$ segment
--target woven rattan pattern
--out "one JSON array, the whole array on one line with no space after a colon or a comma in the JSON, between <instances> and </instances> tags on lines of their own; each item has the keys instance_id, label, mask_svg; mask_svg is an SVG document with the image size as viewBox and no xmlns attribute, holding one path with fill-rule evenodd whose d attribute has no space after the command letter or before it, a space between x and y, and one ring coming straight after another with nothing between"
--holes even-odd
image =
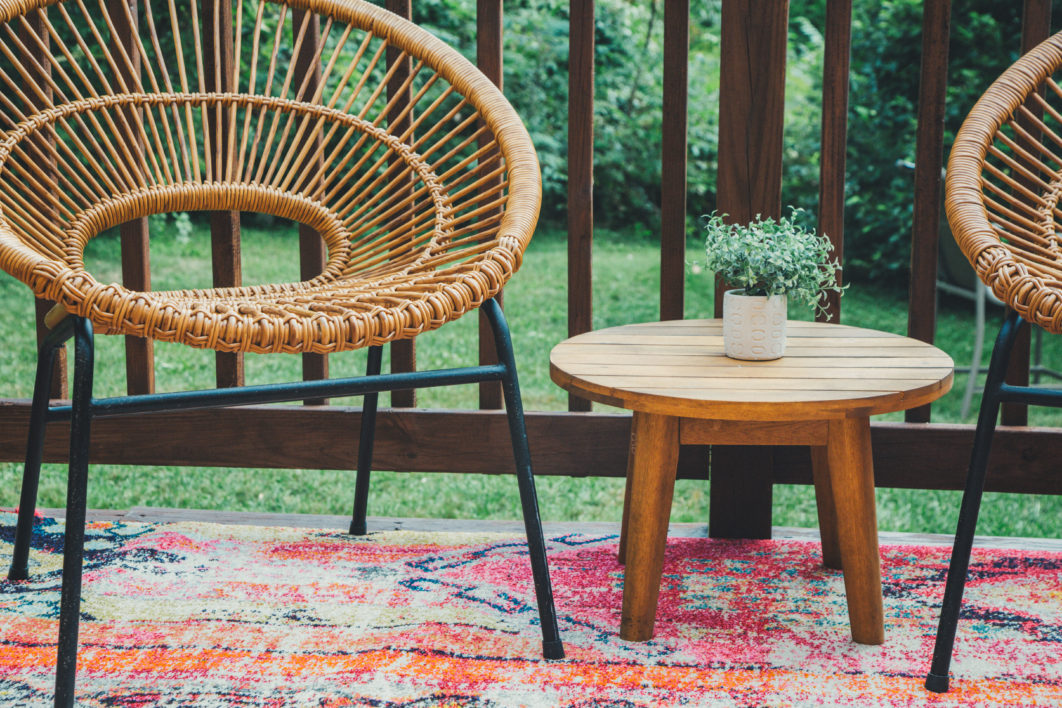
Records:
<instances>
[{"instance_id":1,"label":"woven rattan pattern","mask_svg":"<svg viewBox=\"0 0 1062 708\"><path fill-rule=\"evenodd\" d=\"M411 337L463 315L497 293L519 265L537 219L540 197L538 161L523 125L497 89L464 58L427 33L377 7L356 0L279 3L233 2L234 55L232 74L222 74L221 42L205 42L196 19L221 12L217 4L170 0L141 3L136 18L122 2L67 0L61 3L0 2L0 131L0 266L43 296L92 321L98 331L135 335L224 351L329 353ZM109 228L151 213L225 209L266 213L307 224L319 232L328 250L327 263L321 275L303 282L198 290L140 292L96 280L85 268L83 253L89 240ZM293 61L316 30L320 36L311 64L321 68L314 77ZM134 42L120 28L139 27Z\"/></svg>"},{"instance_id":2,"label":"woven rattan pattern","mask_svg":"<svg viewBox=\"0 0 1062 708\"><path fill-rule=\"evenodd\" d=\"M1054 333L1062 333L1062 238L1057 232L1062 179L1062 90L1051 77L1062 65L1062 35L1058 33L1021 58L990 87L967 116L950 153L946 182L946 208L952 233L979 276L994 294L1022 317Z\"/></svg>"}]
</instances>

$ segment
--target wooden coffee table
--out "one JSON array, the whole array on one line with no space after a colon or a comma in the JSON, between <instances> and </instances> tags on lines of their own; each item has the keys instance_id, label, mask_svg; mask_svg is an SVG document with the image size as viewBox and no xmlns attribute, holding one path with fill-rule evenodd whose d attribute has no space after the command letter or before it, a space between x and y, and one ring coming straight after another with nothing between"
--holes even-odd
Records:
<instances>
[{"instance_id":1,"label":"wooden coffee table","mask_svg":"<svg viewBox=\"0 0 1062 708\"><path fill-rule=\"evenodd\" d=\"M580 397L634 411L619 555L625 569L621 638L640 642L652 638L680 444L807 445L811 447L824 564L843 571L853 640L865 644L882 644L884 631L869 416L931 403L951 389L954 364L949 356L933 346L903 336L835 324L788 322L788 346L783 359L763 362L738 361L724 357L721 320L685 320L629 325L587 333L558 344L551 353L551 377L557 384Z\"/></svg>"}]
</instances>

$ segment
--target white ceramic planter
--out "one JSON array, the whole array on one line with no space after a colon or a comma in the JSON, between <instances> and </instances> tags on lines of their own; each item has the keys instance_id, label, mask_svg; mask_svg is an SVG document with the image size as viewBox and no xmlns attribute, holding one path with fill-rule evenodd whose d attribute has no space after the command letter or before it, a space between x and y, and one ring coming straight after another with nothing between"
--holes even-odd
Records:
<instances>
[{"instance_id":1,"label":"white ceramic planter","mask_svg":"<svg viewBox=\"0 0 1062 708\"><path fill-rule=\"evenodd\" d=\"M727 357L743 360L773 360L783 356L786 344L787 299L785 295L761 296L745 296L743 290L731 290L724 293L723 308L723 325L724 351Z\"/></svg>"}]
</instances>

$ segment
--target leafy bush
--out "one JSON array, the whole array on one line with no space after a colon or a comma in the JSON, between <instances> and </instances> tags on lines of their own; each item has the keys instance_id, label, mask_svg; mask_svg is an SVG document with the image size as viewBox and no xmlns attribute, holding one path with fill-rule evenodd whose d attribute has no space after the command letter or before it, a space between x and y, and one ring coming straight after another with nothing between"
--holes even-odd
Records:
<instances>
[{"instance_id":1,"label":"leafy bush","mask_svg":"<svg viewBox=\"0 0 1062 708\"><path fill-rule=\"evenodd\" d=\"M854 4L853 15L846 194L845 265L851 277L893 284L904 284L908 272L913 208L913 180L909 165L914 161L921 57L922 0L887 0ZM654 235L659 229L664 0L596 0L594 221L601 227ZM527 125L541 158L544 186L543 220L563 226L567 205L567 121L569 0L509 0L505 5L505 92ZM791 0L782 189L783 201L808 210L802 220L811 224L818 200L821 82L826 0ZM945 145L949 144L968 110L994 77L1017 58L1021 4L992 0L953 0ZM691 3L690 40L687 199L690 235L696 233L696 217L716 209L720 16L721 0ZM413 17L473 59L475 54L475 4L468 0L416 0Z\"/></svg>"},{"instance_id":2,"label":"leafy bush","mask_svg":"<svg viewBox=\"0 0 1062 708\"><path fill-rule=\"evenodd\" d=\"M922 36L922 0L891 0L880 3L858 3L854 7L846 201L846 266L853 276L882 282L905 284L909 268L914 198L912 165L915 159ZM955 0L952 4L952 31L949 49L949 79L946 100L944 147L950 146L963 119L985 88L1018 56L1021 27L1021 4L987 0Z\"/></svg>"}]
</instances>

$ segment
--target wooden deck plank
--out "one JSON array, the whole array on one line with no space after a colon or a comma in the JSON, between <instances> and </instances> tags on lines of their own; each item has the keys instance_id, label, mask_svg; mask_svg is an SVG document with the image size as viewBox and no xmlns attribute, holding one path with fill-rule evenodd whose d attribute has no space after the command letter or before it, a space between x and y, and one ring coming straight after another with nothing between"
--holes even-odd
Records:
<instances>
[{"instance_id":1,"label":"wooden deck plank","mask_svg":"<svg viewBox=\"0 0 1062 708\"><path fill-rule=\"evenodd\" d=\"M194 509L179 509L139 506L128 510L88 510L88 521L134 521L150 523L201 522L208 523L330 529L349 529L349 516L222 511ZM523 522L518 520L493 520L368 517L369 531L402 530L452 532L482 532L524 534ZM1054 552L1062 552L1062 539L1011 537L977 536L974 545L979 548L1014 549ZM620 535L620 522L543 522L545 535L558 535L570 533ZM937 534L878 531L880 545L952 545L953 537L948 534ZM668 538L707 538L707 525L702 523L670 523L668 531ZM772 538L813 541L820 541L818 529L774 526ZM41 508L40 512L48 517L65 518L65 509ZM14 511L10 507L0 511Z\"/></svg>"}]
</instances>

